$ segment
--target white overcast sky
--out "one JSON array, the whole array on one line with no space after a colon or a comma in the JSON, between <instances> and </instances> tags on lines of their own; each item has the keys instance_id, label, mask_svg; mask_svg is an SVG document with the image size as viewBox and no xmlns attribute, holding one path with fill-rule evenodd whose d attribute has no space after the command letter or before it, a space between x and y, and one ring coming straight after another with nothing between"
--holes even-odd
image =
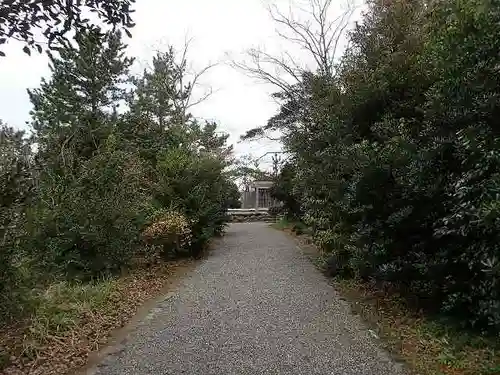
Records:
<instances>
[{"instance_id":1,"label":"white overcast sky","mask_svg":"<svg viewBox=\"0 0 500 375\"><path fill-rule=\"evenodd\" d=\"M169 44L181 48L187 35L193 39L190 55L194 68L200 68L209 63L227 61L229 56L238 60L246 49L259 46L275 52L283 48L275 32L275 26L268 16L263 0L137 0L133 17L136 24L132 31L133 39L125 39L129 46L129 54L137 59L135 69L139 69L149 62L156 49L165 49ZM257 157L268 151L276 150L280 147L263 141L247 143L237 143L239 136L247 130L264 124L277 110L276 104L269 96L273 88L256 82L223 62L204 77L203 84L212 86L216 93L207 101L193 109L194 116L217 121L222 131L229 133L237 154L251 154ZM8 57L0 58L0 119L14 127L25 128L31 106L26 92L26 88L37 88L42 76L49 76L46 55L34 55L30 57L22 53L22 45L12 41L5 48ZM276 0L277 5L288 6L289 0ZM334 13L338 8L340 1L334 5ZM352 20L359 19L359 11Z\"/></svg>"}]
</instances>

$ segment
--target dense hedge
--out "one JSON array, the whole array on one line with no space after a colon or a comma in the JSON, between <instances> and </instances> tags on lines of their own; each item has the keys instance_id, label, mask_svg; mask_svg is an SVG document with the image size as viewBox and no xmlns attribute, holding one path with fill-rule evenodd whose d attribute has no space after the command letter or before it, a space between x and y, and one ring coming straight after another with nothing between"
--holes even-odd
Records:
<instances>
[{"instance_id":1,"label":"dense hedge","mask_svg":"<svg viewBox=\"0 0 500 375\"><path fill-rule=\"evenodd\" d=\"M433 1L405 1L392 2L371 1L363 21L350 34L350 45L340 62L335 77L324 77L312 74L305 75L301 88L306 94L301 104L301 126L282 126L286 148L293 154L294 175L286 202L300 201L300 209L294 209L314 230L315 238L336 260L337 272L347 275L393 283L409 295L417 296L421 306L441 311L458 318L466 324L497 332L500 328L500 140L499 136L500 106L500 4L496 1L471 0ZM291 173L285 168L278 191Z\"/></svg>"}]
</instances>

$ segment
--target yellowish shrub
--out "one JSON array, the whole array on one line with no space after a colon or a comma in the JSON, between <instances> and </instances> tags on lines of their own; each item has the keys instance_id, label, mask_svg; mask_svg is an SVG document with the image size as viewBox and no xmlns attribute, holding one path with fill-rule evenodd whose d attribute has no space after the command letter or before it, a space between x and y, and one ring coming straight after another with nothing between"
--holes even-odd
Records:
<instances>
[{"instance_id":1,"label":"yellowish shrub","mask_svg":"<svg viewBox=\"0 0 500 375\"><path fill-rule=\"evenodd\" d=\"M164 252L177 252L189 246L191 242L191 231L188 219L181 213L173 211L168 211L162 215L145 229L142 234L146 244L151 245L158 245L163 246Z\"/></svg>"}]
</instances>

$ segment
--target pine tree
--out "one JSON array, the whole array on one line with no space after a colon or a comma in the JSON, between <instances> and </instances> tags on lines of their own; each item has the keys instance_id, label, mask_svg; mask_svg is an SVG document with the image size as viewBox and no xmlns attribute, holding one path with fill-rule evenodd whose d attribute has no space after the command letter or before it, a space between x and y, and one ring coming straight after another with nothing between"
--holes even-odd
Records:
<instances>
[{"instance_id":1,"label":"pine tree","mask_svg":"<svg viewBox=\"0 0 500 375\"><path fill-rule=\"evenodd\" d=\"M152 122L160 128L164 128L169 127L175 124L184 124L192 118L187 112L188 103L190 99L192 84L187 77L186 70L187 61L183 57L178 61L177 55L172 46L167 52L158 52L153 58L151 69L145 69L141 76L132 78L135 88L129 98L129 104L132 112L138 114Z\"/></svg>"},{"instance_id":2,"label":"pine tree","mask_svg":"<svg viewBox=\"0 0 500 375\"><path fill-rule=\"evenodd\" d=\"M131 82L134 86L132 91L128 93L127 102L131 111L122 118L120 131L128 143L127 147L139 150L140 154L154 166L157 161L158 154L170 148L191 143L189 124L192 119L190 115L185 113L183 103L188 100L187 83L184 82L184 64L176 62L176 54L172 47L166 52L158 52L153 59L151 68L145 69L141 75L131 77Z\"/></svg>"},{"instance_id":3,"label":"pine tree","mask_svg":"<svg viewBox=\"0 0 500 375\"><path fill-rule=\"evenodd\" d=\"M217 156L225 159L231 156L233 149L232 145L228 146L227 141L229 137L229 134L220 133L218 130L217 123L215 122L206 121L203 125L197 121L193 121L190 125L190 134L193 139L193 143L198 151L211 154L213 156Z\"/></svg>"},{"instance_id":4,"label":"pine tree","mask_svg":"<svg viewBox=\"0 0 500 375\"><path fill-rule=\"evenodd\" d=\"M120 102L125 96L125 91L122 85L125 81L128 70L133 60L125 56L125 47L118 32L103 34L93 28L75 36L76 46L69 46L61 49L58 56L50 55L50 68L53 76L48 80L42 79L40 88L28 92L34 107L32 114L35 139L39 148L39 156L55 166L73 166L78 158L90 158L100 146L111 130L112 118Z\"/></svg>"}]
</instances>

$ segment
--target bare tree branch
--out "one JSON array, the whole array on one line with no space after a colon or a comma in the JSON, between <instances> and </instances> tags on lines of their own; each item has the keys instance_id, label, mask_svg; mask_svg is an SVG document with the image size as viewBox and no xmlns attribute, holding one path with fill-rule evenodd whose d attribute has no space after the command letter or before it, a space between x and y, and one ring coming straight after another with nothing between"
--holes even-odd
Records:
<instances>
[{"instance_id":1,"label":"bare tree branch","mask_svg":"<svg viewBox=\"0 0 500 375\"><path fill-rule=\"evenodd\" d=\"M193 39L186 36L184 45L179 60L175 63L179 81L179 91L181 94L182 100L176 102L174 105L181 115L184 120L187 116L187 113L189 109L204 102L216 92L211 86L203 92L197 99L194 99L194 92L196 88L202 87L199 81L211 70L215 67L219 65L219 63L210 63L199 70L192 69L192 67L188 67L189 52Z\"/></svg>"},{"instance_id":2,"label":"bare tree branch","mask_svg":"<svg viewBox=\"0 0 500 375\"><path fill-rule=\"evenodd\" d=\"M275 4L268 5L267 10L271 18L276 25L276 34L285 42L297 45L307 53L306 59L312 59L315 64L314 70L324 75L331 76L335 74L335 67L334 63L340 38L344 33L355 7L349 6L336 17L332 19L330 15L333 2L329 0L309 0L307 9L302 9L290 0L288 14L286 14ZM297 83L301 82L302 72L306 70L305 65L297 62L305 59L294 58L289 50L275 57L261 48L253 48L247 51L248 62L232 62L232 66L243 71L250 76L271 84L275 86L280 90L287 92ZM301 19L297 16L298 10L308 15L308 20Z\"/></svg>"},{"instance_id":3,"label":"bare tree branch","mask_svg":"<svg viewBox=\"0 0 500 375\"><path fill-rule=\"evenodd\" d=\"M186 103L186 110L194 106L199 104L207 99L215 93L212 87L209 87L207 91L198 99L193 102L192 100L193 90L196 87L200 87L199 82L200 78L204 75L210 70L217 66L217 63L211 63L199 71L195 73L191 81L190 87L188 91L188 99Z\"/></svg>"},{"instance_id":4,"label":"bare tree branch","mask_svg":"<svg viewBox=\"0 0 500 375\"><path fill-rule=\"evenodd\" d=\"M251 59L251 63L232 61L231 64L232 66L245 72L249 76L264 82L269 83L281 90L287 92L291 91L293 85L285 79L280 76L267 71L263 66L263 62L261 56L262 50L252 49L247 52L248 57Z\"/></svg>"},{"instance_id":5,"label":"bare tree branch","mask_svg":"<svg viewBox=\"0 0 500 375\"><path fill-rule=\"evenodd\" d=\"M355 8L349 2L346 9L333 16L333 0L307 0L307 8L300 7L294 0L290 0L287 14L275 4L266 5L268 14L276 26L275 33L285 44L298 46L301 50L307 53L294 57L292 49L285 49L280 53L270 53L261 48L251 48L246 53L246 61L232 61L231 65L250 77L275 86L280 95L272 96L285 111L294 111L304 99L303 83L305 74L312 71L328 78L333 78L336 74L335 60L341 38L344 34ZM261 126L242 136L242 139L262 139L279 140L266 134L270 127ZM314 62L314 67L307 67L308 62Z\"/></svg>"}]
</instances>

